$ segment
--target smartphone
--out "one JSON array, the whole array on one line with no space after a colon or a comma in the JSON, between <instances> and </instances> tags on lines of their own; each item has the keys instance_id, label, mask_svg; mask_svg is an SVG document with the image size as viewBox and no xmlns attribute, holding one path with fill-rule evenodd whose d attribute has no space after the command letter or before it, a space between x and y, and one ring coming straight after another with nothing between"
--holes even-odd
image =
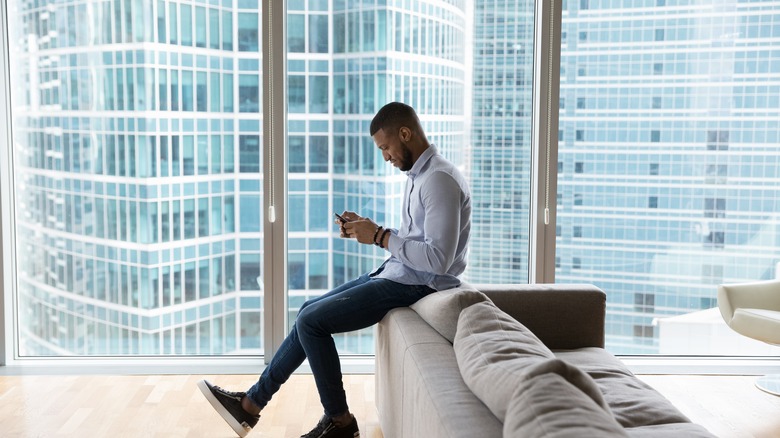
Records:
<instances>
[{"instance_id":1,"label":"smartphone","mask_svg":"<svg viewBox=\"0 0 780 438\"><path fill-rule=\"evenodd\" d=\"M343 224L344 224L349 221L344 218L344 217L337 213L334 213L334 214L339 221Z\"/></svg>"}]
</instances>

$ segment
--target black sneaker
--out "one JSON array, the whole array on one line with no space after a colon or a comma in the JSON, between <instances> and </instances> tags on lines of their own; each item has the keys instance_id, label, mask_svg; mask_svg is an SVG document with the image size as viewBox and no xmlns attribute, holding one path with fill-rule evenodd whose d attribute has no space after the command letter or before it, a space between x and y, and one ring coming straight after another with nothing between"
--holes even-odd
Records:
<instances>
[{"instance_id":1,"label":"black sneaker","mask_svg":"<svg viewBox=\"0 0 780 438\"><path fill-rule=\"evenodd\" d=\"M197 384L202 393L212 406L233 429L242 438L246 436L257 423L259 419L259 415L254 416L244 410L241 404L241 398L247 394L243 392L232 392L211 384L205 380L201 380Z\"/></svg>"},{"instance_id":2,"label":"black sneaker","mask_svg":"<svg viewBox=\"0 0 780 438\"><path fill-rule=\"evenodd\" d=\"M330 417L325 414L314 429L308 433L300 437L303 438L359 438L360 434L357 422L354 416L352 418L352 422L348 425L340 428L335 425Z\"/></svg>"}]
</instances>

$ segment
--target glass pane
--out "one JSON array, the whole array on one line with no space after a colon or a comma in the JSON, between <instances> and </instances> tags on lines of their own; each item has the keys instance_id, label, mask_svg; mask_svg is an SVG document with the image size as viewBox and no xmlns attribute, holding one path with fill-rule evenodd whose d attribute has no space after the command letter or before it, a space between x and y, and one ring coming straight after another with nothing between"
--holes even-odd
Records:
<instances>
[{"instance_id":1,"label":"glass pane","mask_svg":"<svg viewBox=\"0 0 780 438\"><path fill-rule=\"evenodd\" d=\"M462 167L471 178L472 198L481 200L473 206L471 266L465 277L470 281L527 281L529 177L532 82L533 2L478 1L473 8L465 2L412 2L328 2L330 18L313 2L288 2L288 162L289 212L288 233L289 323L294 321L301 304L379 266L388 255L384 250L340 238L332 214L349 209L391 227L399 225L405 175L383 161L369 134L369 123L378 109L390 101L405 101L418 111L429 139L445 157ZM347 354L373 354L373 327L362 331L334 336L340 352ZM474 53L465 53L466 47L473 47ZM474 28L473 41L466 41Z\"/></svg>"},{"instance_id":2,"label":"glass pane","mask_svg":"<svg viewBox=\"0 0 780 438\"><path fill-rule=\"evenodd\" d=\"M472 225L467 280L473 283L524 283L528 282L529 216L531 177L531 152L534 2L496 0L475 2L472 84L473 101L470 109L471 127L470 169L470 185L472 192ZM441 37L426 19L419 23L416 19L411 23L420 26L412 30L412 41L419 37L425 41L436 41ZM431 98L432 110L438 111L440 97L435 92ZM387 27L394 28L399 20L398 15L388 17ZM428 79L412 84L412 88L427 89ZM398 43L394 37L388 43Z\"/></svg>"},{"instance_id":3,"label":"glass pane","mask_svg":"<svg viewBox=\"0 0 780 438\"><path fill-rule=\"evenodd\" d=\"M644 2L569 2L564 15L561 60L561 99L566 102L560 113L556 282L595 283L607 293L607 349L620 354L707 355L779 355L780 349L738 335L725 325L717 307L717 285L780 277L777 213L780 202L780 159L777 153L780 136L780 86L776 80L780 73L780 41L767 37L777 35L780 5L754 1L735 4L715 1L677 2L674 7Z\"/></svg>"},{"instance_id":4,"label":"glass pane","mask_svg":"<svg viewBox=\"0 0 780 438\"><path fill-rule=\"evenodd\" d=\"M251 42L259 33L258 11L236 11L228 2L217 9L165 1L94 1L78 2L9 0L12 94L16 229L18 346L21 356L234 355L263 354L261 186L262 142L257 78L261 55L256 50L241 53L240 62L233 48L233 29L241 29L241 42ZM254 113L241 123L236 122L233 103L236 96L242 98L240 110ZM252 70L240 75L242 65Z\"/></svg>"}]
</instances>

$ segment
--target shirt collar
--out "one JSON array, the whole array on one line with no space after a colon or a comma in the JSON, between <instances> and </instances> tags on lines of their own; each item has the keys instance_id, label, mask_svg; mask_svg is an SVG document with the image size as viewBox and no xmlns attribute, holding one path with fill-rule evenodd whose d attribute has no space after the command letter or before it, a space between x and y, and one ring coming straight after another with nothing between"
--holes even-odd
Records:
<instances>
[{"instance_id":1,"label":"shirt collar","mask_svg":"<svg viewBox=\"0 0 780 438\"><path fill-rule=\"evenodd\" d=\"M437 152L435 145L431 144L420 156L411 169L407 173L408 177L414 179L420 173L427 163Z\"/></svg>"}]
</instances>

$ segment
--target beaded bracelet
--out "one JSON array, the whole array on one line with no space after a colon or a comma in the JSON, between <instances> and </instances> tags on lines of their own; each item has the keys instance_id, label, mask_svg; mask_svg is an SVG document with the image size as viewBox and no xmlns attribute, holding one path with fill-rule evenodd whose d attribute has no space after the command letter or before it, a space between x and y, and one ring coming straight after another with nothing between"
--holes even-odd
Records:
<instances>
[{"instance_id":1,"label":"beaded bracelet","mask_svg":"<svg viewBox=\"0 0 780 438\"><path fill-rule=\"evenodd\" d=\"M385 245L384 247L383 244L385 237L391 230L389 229L385 229L381 236L378 246L379 246L384 249L385 249Z\"/></svg>"},{"instance_id":2,"label":"beaded bracelet","mask_svg":"<svg viewBox=\"0 0 780 438\"><path fill-rule=\"evenodd\" d=\"M381 248L381 242L377 242L377 237L382 229L384 228L380 226L378 226L373 237L373 241L376 246L380 246Z\"/></svg>"}]
</instances>

